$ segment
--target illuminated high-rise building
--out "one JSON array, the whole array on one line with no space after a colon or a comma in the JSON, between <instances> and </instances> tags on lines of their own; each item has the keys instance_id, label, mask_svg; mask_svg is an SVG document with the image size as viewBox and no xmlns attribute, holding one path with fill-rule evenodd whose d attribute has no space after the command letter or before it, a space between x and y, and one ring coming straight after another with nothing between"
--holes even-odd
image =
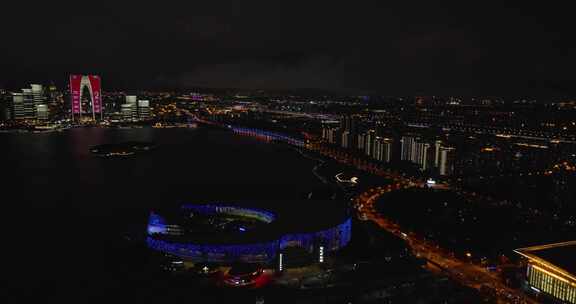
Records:
<instances>
[{"instance_id":1,"label":"illuminated high-rise building","mask_svg":"<svg viewBox=\"0 0 576 304\"><path fill-rule=\"evenodd\" d=\"M343 117L342 116L340 123L340 128L342 132L347 132L350 134L347 138L348 142L346 144L347 147L356 147L358 143L357 144L358 136L358 117L353 115L348 115Z\"/></svg>"},{"instance_id":2,"label":"illuminated high-rise building","mask_svg":"<svg viewBox=\"0 0 576 304\"><path fill-rule=\"evenodd\" d=\"M374 142L374 159L386 163L391 161L392 149L393 140L389 138L376 137L375 141Z\"/></svg>"},{"instance_id":3,"label":"illuminated high-rise building","mask_svg":"<svg viewBox=\"0 0 576 304\"><path fill-rule=\"evenodd\" d=\"M138 119L141 120L146 120L150 119L150 104L149 100L138 100L138 110L137 108L138 114Z\"/></svg>"},{"instance_id":4,"label":"illuminated high-rise building","mask_svg":"<svg viewBox=\"0 0 576 304\"><path fill-rule=\"evenodd\" d=\"M33 84L28 88L21 89L21 93L13 93L12 98L12 118L18 120L24 119L35 120L39 119L44 120L48 119L48 110L45 93L42 85L37 84Z\"/></svg>"},{"instance_id":5,"label":"illuminated high-rise building","mask_svg":"<svg viewBox=\"0 0 576 304\"><path fill-rule=\"evenodd\" d=\"M426 142L421 140L414 136L403 136L401 140L401 160L409 161L413 163L418 164L421 170L427 170L430 166L430 144Z\"/></svg>"},{"instance_id":6,"label":"illuminated high-rise building","mask_svg":"<svg viewBox=\"0 0 576 304\"><path fill-rule=\"evenodd\" d=\"M402 136L401 141L401 160L410 161L414 160L413 153L414 155L414 150L417 138L414 136Z\"/></svg>"},{"instance_id":7,"label":"illuminated high-rise building","mask_svg":"<svg viewBox=\"0 0 576 304\"><path fill-rule=\"evenodd\" d=\"M92 120L103 117L102 87L101 78L96 75L70 75L70 80L69 80L72 120L82 120L83 115L89 117L91 116ZM89 102L84 103L82 94L85 89L88 93Z\"/></svg>"},{"instance_id":8,"label":"illuminated high-rise building","mask_svg":"<svg viewBox=\"0 0 576 304\"><path fill-rule=\"evenodd\" d=\"M31 91L34 107L34 117L38 120L42 120L44 121L49 119L49 109L47 105L47 99L43 85L37 84L31 84Z\"/></svg>"},{"instance_id":9,"label":"illuminated high-rise building","mask_svg":"<svg viewBox=\"0 0 576 304\"><path fill-rule=\"evenodd\" d=\"M17 120L27 119L27 113L25 108L24 97L23 93L13 93L12 98L12 119Z\"/></svg>"},{"instance_id":10,"label":"illuminated high-rise building","mask_svg":"<svg viewBox=\"0 0 576 304\"><path fill-rule=\"evenodd\" d=\"M576 268L573 259L576 253L576 241L571 241L567 242L516 249L515 251L524 258L527 266L526 271L525 284L526 290L547 303L571 303L576 304Z\"/></svg>"},{"instance_id":11,"label":"illuminated high-rise building","mask_svg":"<svg viewBox=\"0 0 576 304\"><path fill-rule=\"evenodd\" d=\"M38 84L32 84L31 87L31 93L32 93L35 105L44 104L45 104L47 99L45 93L45 91L42 85Z\"/></svg>"},{"instance_id":12,"label":"illuminated high-rise building","mask_svg":"<svg viewBox=\"0 0 576 304\"><path fill-rule=\"evenodd\" d=\"M49 110L48 105L44 104L37 104L36 107L36 119L38 120L45 121L49 119Z\"/></svg>"},{"instance_id":13,"label":"illuminated high-rise building","mask_svg":"<svg viewBox=\"0 0 576 304\"><path fill-rule=\"evenodd\" d=\"M456 151L455 148L441 146L439 149L435 158L438 159L437 165L438 171L440 175L445 176L454 174L455 159L455 155Z\"/></svg>"},{"instance_id":14,"label":"illuminated high-rise building","mask_svg":"<svg viewBox=\"0 0 576 304\"><path fill-rule=\"evenodd\" d=\"M440 149L442 146L442 141L440 140L436 140L434 146L434 166L438 168L439 166L440 168Z\"/></svg>"},{"instance_id":15,"label":"illuminated high-rise building","mask_svg":"<svg viewBox=\"0 0 576 304\"><path fill-rule=\"evenodd\" d=\"M34 95L31 88L24 88L26 89L22 89L23 102L24 116L27 119L35 119L36 117L36 106L35 102Z\"/></svg>"},{"instance_id":16,"label":"illuminated high-rise building","mask_svg":"<svg viewBox=\"0 0 576 304\"><path fill-rule=\"evenodd\" d=\"M125 97L125 101L122 105L121 103L121 108L122 120L127 121L134 121L138 120L140 116L139 114L140 114L138 109L139 103L138 99L136 95L126 95ZM144 101L143 106L147 103L145 102Z\"/></svg>"},{"instance_id":17,"label":"illuminated high-rise building","mask_svg":"<svg viewBox=\"0 0 576 304\"><path fill-rule=\"evenodd\" d=\"M373 156L374 150L374 141L376 137L376 132L373 130L369 130L369 131L365 133L365 144L364 151L367 156Z\"/></svg>"},{"instance_id":18,"label":"illuminated high-rise building","mask_svg":"<svg viewBox=\"0 0 576 304\"><path fill-rule=\"evenodd\" d=\"M428 169L429 167L429 154L430 144L426 142L418 141L414 144L413 149L412 157L411 161L419 165L420 169L424 171Z\"/></svg>"},{"instance_id":19,"label":"illuminated high-rise building","mask_svg":"<svg viewBox=\"0 0 576 304\"><path fill-rule=\"evenodd\" d=\"M121 105L121 110L122 120L127 121L133 121L135 118L134 112L135 114L136 110L135 108L136 108L134 104L130 104L126 103Z\"/></svg>"}]
</instances>

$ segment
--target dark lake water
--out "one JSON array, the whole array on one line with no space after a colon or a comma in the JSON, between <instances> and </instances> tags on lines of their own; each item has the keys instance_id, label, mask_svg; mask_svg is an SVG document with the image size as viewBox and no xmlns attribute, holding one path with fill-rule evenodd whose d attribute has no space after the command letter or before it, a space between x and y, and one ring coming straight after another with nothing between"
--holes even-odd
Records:
<instances>
[{"instance_id":1,"label":"dark lake water","mask_svg":"<svg viewBox=\"0 0 576 304\"><path fill-rule=\"evenodd\" d=\"M223 130L205 129L109 129L92 128L88 129L74 129L58 133L30 134L0 134L2 183L0 194L3 210L3 243L0 264L2 281L11 286L41 285L45 282L61 282L81 284L96 278L104 285L122 281L125 275L135 276L138 261L125 250L125 236L144 231L149 208L187 202L242 200L266 201L300 199L323 185L310 171L315 163L287 147L260 142L250 138L236 136ZM159 145L155 151L126 158L98 158L89 153L90 146L126 141L150 141ZM137 264L132 269L123 264Z\"/></svg>"}]
</instances>

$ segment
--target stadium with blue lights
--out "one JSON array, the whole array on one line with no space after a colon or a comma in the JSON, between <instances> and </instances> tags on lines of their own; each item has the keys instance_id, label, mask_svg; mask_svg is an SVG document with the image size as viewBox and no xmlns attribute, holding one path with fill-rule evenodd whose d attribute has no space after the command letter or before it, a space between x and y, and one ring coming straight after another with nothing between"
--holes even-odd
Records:
<instances>
[{"instance_id":1,"label":"stadium with blue lights","mask_svg":"<svg viewBox=\"0 0 576 304\"><path fill-rule=\"evenodd\" d=\"M275 262L282 251L289 248L299 248L313 255L319 250L327 255L340 249L347 245L351 238L351 218L347 205L341 202L329 201L325 202L315 201L304 201L302 202L281 202L268 203L266 208L250 203L233 203L185 204L171 210L154 210L149 215L147 245L153 250L195 262L207 262L225 264L240 262L268 264Z\"/></svg>"}]
</instances>

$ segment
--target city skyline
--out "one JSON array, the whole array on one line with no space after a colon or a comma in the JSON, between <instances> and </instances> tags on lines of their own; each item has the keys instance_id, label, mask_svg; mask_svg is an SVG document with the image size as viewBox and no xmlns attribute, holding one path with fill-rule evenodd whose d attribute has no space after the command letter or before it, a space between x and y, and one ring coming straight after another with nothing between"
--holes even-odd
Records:
<instances>
[{"instance_id":1,"label":"city skyline","mask_svg":"<svg viewBox=\"0 0 576 304\"><path fill-rule=\"evenodd\" d=\"M0 282L8 295L56 300L98 297L219 303L232 297L234 303L435 303L498 304L576 303L576 270L572 261L576 246L576 61L572 11L557 4L461 3L443 6L438 3L287 2L226 0L185 2L180 4L107 2L6 3L0 22L0 132L4 236Z\"/></svg>"}]
</instances>

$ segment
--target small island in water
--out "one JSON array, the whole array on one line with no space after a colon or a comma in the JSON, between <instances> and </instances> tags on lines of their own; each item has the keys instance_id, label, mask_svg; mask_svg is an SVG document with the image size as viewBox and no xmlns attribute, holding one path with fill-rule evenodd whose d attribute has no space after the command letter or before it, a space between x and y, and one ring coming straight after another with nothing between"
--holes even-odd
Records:
<instances>
[{"instance_id":1,"label":"small island in water","mask_svg":"<svg viewBox=\"0 0 576 304\"><path fill-rule=\"evenodd\" d=\"M118 143L112 144L105 144L94 146L90 148L90 152L95 155L102 157L120 157L131 156L136 154L150 151L156 148L156 144L149 142L141 142L131 141L129 142Z\"/></svg>"}]
</instances>

